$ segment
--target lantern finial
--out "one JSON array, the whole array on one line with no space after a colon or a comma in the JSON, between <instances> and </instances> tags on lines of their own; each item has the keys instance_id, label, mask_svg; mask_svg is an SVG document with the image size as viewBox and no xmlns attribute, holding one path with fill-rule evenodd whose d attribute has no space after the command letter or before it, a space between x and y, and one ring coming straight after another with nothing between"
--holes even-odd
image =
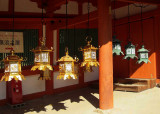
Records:
<instances>
[{"instance_id":1,"label":"lantern finial","mask_svg":"<svg viewBox=\"0 0 160 114\"><path fill-rule=\"evenodd\" d=\"M68 47L65 48L66 54L67 55L69 55L68 48Z\"/></svg>"},{"instance_id":2,"label":"lantern finial","mask_svg":"<svg viewBox=\"0 0 160 114\"><path fill-rule=\"evenodd\" d=\"M13 50L10 51L12 56L13 56L15 51Z\"/></svg>"}]
</instances>

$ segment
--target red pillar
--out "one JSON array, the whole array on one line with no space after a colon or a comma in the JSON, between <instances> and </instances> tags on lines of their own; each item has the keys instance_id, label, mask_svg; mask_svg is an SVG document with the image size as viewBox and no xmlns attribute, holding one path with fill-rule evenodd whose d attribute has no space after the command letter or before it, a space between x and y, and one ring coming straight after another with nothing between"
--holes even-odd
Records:
<instances>
[{"instance_id":1,"label":"red pillar","mask_svg":"<svg viewBox=\"0 0 160 114\"><path fill-rule=\"evenodd\" d=\"M111 8L111 0L97 0L98 6L98 40L99 44L101 47L99 51L99 64L100 62L99 71L99 107L104 110L113 108L113 63L112 46L112 25Z\"/></svg>"}]
</instances>

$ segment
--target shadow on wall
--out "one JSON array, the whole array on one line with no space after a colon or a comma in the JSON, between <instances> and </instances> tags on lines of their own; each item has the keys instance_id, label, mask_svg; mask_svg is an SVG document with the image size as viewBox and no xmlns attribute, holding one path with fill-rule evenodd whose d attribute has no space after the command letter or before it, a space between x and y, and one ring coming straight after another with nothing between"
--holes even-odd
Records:
<instances>
[{"instance_id":1,"label":"shadow on wall","mask_svg":"<svg viewBox=\"0 0 160 114\"><path fill-rule=\"evenodd\" d=\"M68 110L66 109L70 107L65 106L70 104L67 103L72 103L76 102L77 103L83 102L85 101L81 98L87 99L86 100L96 108L100 107L99 106L99 99L98 99L94 96L92 94L98 93L98 89L91 89L85 88L81 89L74 91L64 93L55 95L48 95L41 98L26 102L26 104L23 108L14 110L10 109L7 105L0 107L0 114L21 114L29 112L29 113L34 112L38 112L45 111L45 113L48 109L49 106L49 110L53 110L58 111L62 109L63 110ZM70 102L67 101L70 100Z\"/></svg>"},{"instance_id":2,"label":"shadow on wall","mask_svg":"<svg viewBox=\"0 0 160 114\"><path fill-rule=\"evenodd\" d=\"M124 60L123 57L125 56L115 56L113 57L114 63L114 78L158 78L156 75L156 63L155 59L156 57L156 53L157 53L155 49L156 48L156 44L155 41L156 41L154 33L154 26L153 18L149 18L151 19L144 20L143 23L143 32L145 48L149 50L150 50L149 55L149 59L151 62L152 63L144 64L146 63L136 64L137 60ZM138 45L136 48L136 52L141 48L142 43L142 39L141 22L139 21L137 22L131 23L131 42L135 45L139 44ZM128 39L128 24L122 24L124 25L117 26L116 28L117 34L117 38L121 41L122 48L122 50L125 54L125 46L127 43ZM137 54L139 53L136 53L137 56L138 56Z\"/></svg>"}]
</instances>

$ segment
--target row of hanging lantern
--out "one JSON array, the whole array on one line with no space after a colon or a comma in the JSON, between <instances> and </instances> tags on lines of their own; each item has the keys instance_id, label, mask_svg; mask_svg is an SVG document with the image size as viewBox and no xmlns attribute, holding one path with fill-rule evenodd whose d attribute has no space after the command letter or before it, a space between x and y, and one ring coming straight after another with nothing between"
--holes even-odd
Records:
<instances>
[{"instance_id":1,"label":"row of hanging lantern","mask_svg":"<svg viewBox=\"0 0 160 114\"><path fill-rule=\"evenodd\" d=\"M42 35L40 46L39 46L31 51L34 52L35 56L34 61L34 65L31 70L33 70L33 71L37 69L43 71L47 70L45 69L53 70L52 66L50 64L50 52L53 52L53 48L49 49L45 46L46 39L47 38ZM8 56L3 60L5 64L5 74L2 78L1 80L10 81L14 78L16 80L20 80L24 79L23 75L21 73L21 62L24 59L17 56L14 54L14 50L12 50L11 53L12 54ZM95 66L97 67L99 64L96 57L96 51L99 49L91 45L92 38L90 37L89 32L89 0L88 1L88 36L86 37L87 45L82 49L81 47L80 49L83 53L83 61L80 66L86 68L84 69L90 72L92 71L92 67ZM77 79L77 75L75 74L74 67L75 62L79 61L78 60L78 58L73 59L70 55L69 57L68 46L66 49L66 55L58 60L59 66L59 73L60 73L57 78L58 79L71 79L69 78ZM133 45L129 40L128 43L125 48L126 49L126 53L124 59L132 59L137 58L137 56L135 54L135 47L137 46ZM114 31L113 42L113 54L116 55L124 55L122 51L121 50L121 41L116 38L115 31ZM144 48L144 45L142 45L142 48L138 50L138 58L138 63L144 62L146 63L150 62L148 59L148 50ZM66 38L68 38L68 30L67 26L68 22L67 17L67 0L66 1ZM142 10L143 6L141 6L141 10L142 38L142 43L143 41L143 29ZM14 15L13 16L13 36L12 45L14 45ZM43 15L43 4L42 7L42 32L43 30L43 22L44 24ZM129 29L129 39L130 37L130 22L129 17L128 15ZM51 79L48 77L42 77L42 79ZM115 22L115 10L114 12L114 24ZM115 23L114 25L114 30L115 30ZM129 10L129 5L128 8ZM14 14L14 10L13 13Z\"/></svg>"},{"instance_id":2,"label":"row of hanging lantern","mask_svg":"<svg viewBox=\"0 0 160 114\"><path fill-rule=\"evenodd\" d=\"M91 44L92 38L89 42L88 40L90 36L89 35L89 8L90 10L89 4L89 0L88 1L88 36L86 37L87 45L88 46L86 46L82 49L81 47L80 50L81 51L83 52L83 62L81 63L81 67L84 67L86 71L92 72L92 67L95 66L97 67L99 64L96 58L96 50L98 50L98 48L96 48L93 46ZM66 55L62 57L58 60L59 64L59 70L60 74L58 75L57 79L65 79L63 80L70 79L77 79L77 75L76 75L74 70L75 62L78 62L79 59L75 57L75 59L74 59L70 56L69 55L68 51L68 47L67 45L66 51ZM67 0L66 1L66 38L70 38L68 36L68 30L67 25L68 27L67 9ZM66 40L69 41L69 39ZM68 46L68 43L67 44Z\"/></svg>"},{"instance_id":3,"label":"row of hanging lantern","mask_svg":"<svg viewBox=\"0 0 160 114\"><path fill-rule=\"evenodd\" d=\"M30 69L33 71L35 71L37 69L41 71L45 71L46 69L53 70L52 66L50 64L50 52L53 52L53 48L49 49L47 48L45 44L46 42L46 35L45 33L45 37L42 33L42 38L40 38L40 46L36 47L37 48L30 50L33 52L34 52L35 57L34 60L34 66ZM21 61L23 61L23 58L21 58L18 56L14 54L14 50L11 50L11 55L7 56L3 61L5 65L5 74L2 78L1 81L5 80L6 81L10 81L13 79L22 81L24 78L24 77L21 73ZM70 55L69 57L68 47L66 47L66 55L58 60L59 66L59 74L57 77L57 79L64 79L64 80L72 78L75 79L77 79L77 75L75 74L74 67L75 62L78 62L78 58L73 59ZM83 61L81 65L81 67L85 67L87 71L92 71L92 67L94 66L98 66L99 64L96 58L96 50L98 50L99 49L91 45L91 41L88 41L87 47L86 45L83 50L81 47L81 51L83 51ZM68 30L67 26L68 22L67 15L67 0L66 1L66 39L68 36ZM43 34L44 29L43 24L44 24L43 15L43 0L41 1L42 5L42 32ZM88 1L88 35L86 39L87 40L89 36L89 0ZM13 12L13 35L12 46L14 46L14 9ZM48 76L40 76L39 78L47 80L51 78ZM69 39L68 40L69 42Z\"/></svg>"},{"instance_id":4,"label":"row of hanging lantern","mask_svg":"<svg viewBox=\"0 0 160 114\"><path fill-rule=\"evenodd\" d=\"M139 64L143 62L146 63L150 62L151 63L148 58L148 53L150 52L146 49L145 48L143 38L143 20L142 11L143 13L142 9L144 8L143 3L141 6L137 6L137 7L141 7L141 23L142 39L142 48L137 51L138 53L138 58L136 55L136 46L132 44L131 40L130 31L130 22L131 24L130 19L129 4L128 5L128 23L129 27L128 31L129 29L128 36L128 43L125 47L125 55L123 59L133 59L137 58L138 59L137 63ZM113 55L124 55L121 49L121 44L120 40L116 38L115 23L116 19L115 12L115 8L114 11L114 28L113 43ZM115 6L115 0L114 2L114 8Z\"/></svg>"}]
</instances>

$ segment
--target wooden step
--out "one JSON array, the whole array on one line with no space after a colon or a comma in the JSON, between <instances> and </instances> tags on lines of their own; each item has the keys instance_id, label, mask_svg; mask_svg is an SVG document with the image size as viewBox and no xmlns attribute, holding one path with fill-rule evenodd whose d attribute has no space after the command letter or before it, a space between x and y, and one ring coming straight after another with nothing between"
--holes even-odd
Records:
<instances>
[{"instance_id":1,"label":"wooden step","mask_svg":"<svg viewBox=\"0 0 160 114\"><path fill-rule=\"evenodd\" d=\"M125 84L115 83L114 86L114 90L123 91L136 92L140 92L145 90L149 88L148 87L147 85L133 84Z\"/></svg>"},{"instance_id":2,"label":"wooden step","mask_svg":"<svg viewBox=\"0 0 160 114\"><path fill-rule=\"evenodd\" d=\"M156 86L156 79L146 79L132 78L122 78L124 79L120 78L116 78L118 79L114 79L114 83L128 84L133 84L142 85L146 85L149 87L147 88L152 88Z\"/></svg>"}]
</instances>

